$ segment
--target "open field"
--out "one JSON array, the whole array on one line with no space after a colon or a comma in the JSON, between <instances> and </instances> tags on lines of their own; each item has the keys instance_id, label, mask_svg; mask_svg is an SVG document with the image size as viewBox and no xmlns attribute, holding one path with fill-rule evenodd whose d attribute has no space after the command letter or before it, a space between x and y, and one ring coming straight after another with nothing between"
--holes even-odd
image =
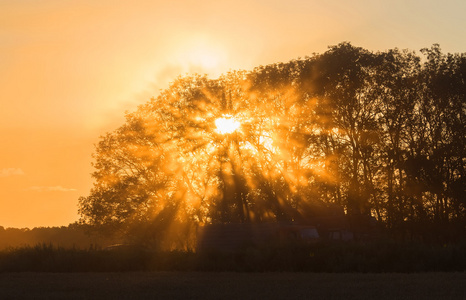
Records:
<instances>
[{"instance_id":1,"label":"open field","mask_svg":"<svg viewBox=\"0 0 466 300\"><path fill-rule=\"evenodd\" d=\"M405 274L389 273L383 274L353 273L349 274L311 273L236 273L222 272L218 273L202 272L132 272L110 273L25 273L0 273L0 299L205 299L379 299L466 299L466 273L421 273Z\"/></svg>"}]
</instances>

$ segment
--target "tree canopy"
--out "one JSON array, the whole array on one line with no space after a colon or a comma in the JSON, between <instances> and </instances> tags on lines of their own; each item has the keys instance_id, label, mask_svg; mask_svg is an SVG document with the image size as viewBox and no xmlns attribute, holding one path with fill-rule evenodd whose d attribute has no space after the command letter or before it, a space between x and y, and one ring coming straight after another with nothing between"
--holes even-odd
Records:
<instances>
[{"instance_id":1,"label":"tree canopy","mask_svg":"<svg viewBox=\"0 0 466 300\"><path fill-rule=\"evenodd\" d=\"M278 220L297 220L324 205L341 205L349 215L373 216L389 229L409 222L465 223L465 172L466 54L443 54L438 45L421 50L422 57L411 51L395 49L374 53L346 42L328 49L325 53L287 62L258 67L251 71L233 71L214 79L197 74L176 79L168 88L135 111L126 115L126 122L119 128L103 136L96 146L94 157L94 185L88 196L78 199L81 222L114 230L146 232L145 239L161 240L168 235L183 242L192 232L192 227L199 223L259 222ZM222 122L237 124L230 129L218 128Z\"/></svg>"}]
</instances>

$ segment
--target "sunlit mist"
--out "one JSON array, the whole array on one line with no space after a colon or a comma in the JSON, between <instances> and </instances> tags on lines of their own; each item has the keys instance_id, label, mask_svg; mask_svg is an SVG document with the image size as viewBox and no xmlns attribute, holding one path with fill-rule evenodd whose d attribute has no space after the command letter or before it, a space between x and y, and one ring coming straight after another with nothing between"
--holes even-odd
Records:
<instances>
[{"instance_id":1,"label":"sunlit mist","mask_svg":"<svg viewBox=\"0 0 466 300\"><path fill-rule=\"evenodd\" d=\"M233 117L229 115L224 115L224 116L215 120L216 130L218 133L223 134L229 134L235 132L240 126L241 125L239 121L238 121Z\"/></svg>"}]
</instances>

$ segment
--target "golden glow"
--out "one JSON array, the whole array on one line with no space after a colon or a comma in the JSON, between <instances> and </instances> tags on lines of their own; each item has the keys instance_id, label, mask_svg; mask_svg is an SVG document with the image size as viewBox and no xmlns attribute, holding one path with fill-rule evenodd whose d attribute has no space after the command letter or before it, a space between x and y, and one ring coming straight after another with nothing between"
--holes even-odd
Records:
<instances>
[{"instance_id":1,"label":"golden glow","mask_svg":"<svg viewBox=\"0 0 466 300\"><path fill-rule=\"evenodd\" d=\"M182 38L176 42L174 47L176 48L173 53L173 58L181 67L191 74L194 71L208 74L213 77L218 77L225 71L225 67L229 64L229 57L228 52L230 51L219 43L218 39L214 39L207 34L201 33L197 33L187 37Z\"/></svg>"},{"instance_id":2,"label":"golden glow","mask_svg":"<svg viewBox=\"0 0 466 300\"><path fill-rule=\"evenodd\" d=\"M230 134L236 131L240 126L240 122L230 115L224 115L224 116L215 120L216 129L216 133L217 132L221 134Z\"/></svg>"},{"instance_id":3,"label":"golden glow","mask_svg":"<svg viewBox=\"0 0 466 300\"><path fill-rule=\"evenodd\" d=\"M99 136L120 126L124 120L124 111L134 111L137 105L155 96L179 75L199 73L214 77L230 70L251 69L265 63L284 62L299 55L326 51L328 46L355 36L354 43L376 50L398 45L402 48L418 49L428 46L425 41L440 41L445 51L464 52L466 39L457 39L462 35L466 22L462 15L466 8L466 1L456 1L456 10L442 9L434 0L419 6L420 1L393 1L390 6L366 5L367 1L338 2L338 9L334 9L336 1L274 1L272 5L265 5L266 1L182 1L157 1L139 0L135 3L126 1L72 1L47 0L43 1L1 1L0 8L0 87L1 108L0 113L0 226L9 227L57 226L66 225L77 220L76 202L79 195L87 194L92 185L90 155ZM272 144L264 140L254 140L241 117L241 130L247 140L238 140L254 156L260 149L261 143ZM435 22L440 28L434 32L418 28L431 26L431 18L418 18L417 15L433 15L448 19L444 22ZM79 192L38 191L27 189L32 186L62 186ZM403 18L403 23L394 17L401 11L406 11L406 6L423 9L412 18ZM274 147L286 148L290 142L274 138ZM380 31L381 35L371 40L362 38L374 36L375 28L391 28ZM212 153L218 147L213 141L206 149ZM211 126L210 130L216 129L210 116L205 115ZM425 36L414 39L406 38L422 32ZM356 11L361 18L353 18ZM262 135L259 130L251 133ZM327 24L321 29L318 24ZM10 168L18 170L16 175Z\"/></svg>"},{"instance_id":4,"label":"golden glow","mask_svg":"<svg viewBox=\"0 0 466 300\"><path fill-rule=\"evenodd\" d=\"M204 69L208 70L217 68L220 64L221 59L221 55L214 50L207 48L193 48L189 53L188 57L189 61L193 63L193 64L197 64L204 68Z\"/></svg>"}]
</instances>

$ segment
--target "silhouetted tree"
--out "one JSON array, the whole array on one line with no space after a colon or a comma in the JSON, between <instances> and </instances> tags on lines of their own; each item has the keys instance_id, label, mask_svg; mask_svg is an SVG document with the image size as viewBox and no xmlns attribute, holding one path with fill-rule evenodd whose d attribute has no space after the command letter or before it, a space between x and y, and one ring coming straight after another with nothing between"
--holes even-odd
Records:
<instances>
[{"instance_id":1,"label":"silhouetted tree","mask_svg":"<svg viewBox=\"0 0 466 300\"><path fill-rule=\"evenodd\" d=\"M210 223L284 221L299 220L326 205L341 205L351 217L365 219L373 216L388 227L402 232L413 228L405 224L465 224L465 96L466 58L464 54L442 54L438 45L421 51L426 57L424 63L415 53L396 49L374 53L347 43L341 43L324 53L301 59L259 67L251 71L229 72L214 80L198 75L180 77L158 96L127 115L125 125L102 137L96 148L93 177L95 182L89 196L80 198L79 207L83 223L115 231L121 231L159 247L186 247L193 237L197 224ZM233 120L241 125L237 130L222 132L215 126L220 118Z\"/></svg>"}]
</instances>

